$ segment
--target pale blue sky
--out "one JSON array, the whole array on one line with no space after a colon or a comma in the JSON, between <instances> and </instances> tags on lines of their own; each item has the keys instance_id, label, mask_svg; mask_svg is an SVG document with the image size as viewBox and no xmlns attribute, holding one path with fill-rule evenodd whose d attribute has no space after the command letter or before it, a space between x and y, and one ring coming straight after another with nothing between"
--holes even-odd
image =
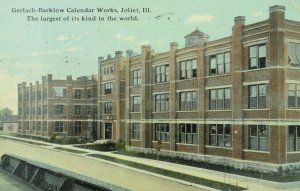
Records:
<instances>
[{"instance_id":1,"label":"pale blue sky","mask_svg":"<svg viewBox=\"0 0 300 191\"><path fill-rule=\"evenodd\" d=\"M128 49L132 49L136 52L140 52L141 44L149 44L157 52L168 51L170 42L178 42L180 47L184 47L184 36L193 31L196 27L209 35L211 40L230 36L234 17L239 16L246 16L246 24L268 19L268 8L273 5L284 5L286 9L286 18L300 21L300 0L199 0L117 0L113 1L109 0L47 0L0 0L0 108L9 107L16 113L17 107L17 84L23 81L32 82L40 80L42 75L52 73L54 78L65 78L67 74L75 77L97 73L97 58L101 56L114 55L115 50L120 50L124 52ZM135 22L59 22L54 23L40 22L27 22L26 15L47 16L80 16L80 13L56 14L45 14L11 13L12 8L41 8L95 8L99 7L112 8L138 8L149 7L152 12L148 14L138 14L139 21ZM121 16L125 14L109 14L112 15ZM96 13L91 15L101 15Z\"/></svg>"}]
</instances>

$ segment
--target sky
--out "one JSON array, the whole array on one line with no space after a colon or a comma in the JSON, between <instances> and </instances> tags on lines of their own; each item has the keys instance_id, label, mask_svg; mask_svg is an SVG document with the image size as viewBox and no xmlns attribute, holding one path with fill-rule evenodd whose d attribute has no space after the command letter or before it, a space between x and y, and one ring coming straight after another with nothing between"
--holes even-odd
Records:
<instances>
[{"instance_id":1,"label":"sky","mask_svg":"<svg viewBox=\"0 0 300 191\"><path fill-rule=\"evenodd\" d=\"M197 28L203 32L209 35L209 41L230 36L235 16L246 16L246 25L267 19L269 15L269 7L275 5L282 5L286 7L286 19L300 21L300 0L181 0L113 0L37 0L0 0L0 108L8 107L17 115L17 84L26 81L27 83L41 81L42 76L52 74L54 79L65 79L68 74L74 78L85 75L97 74L97 61L99 56L107 57L108 53L114 56L115 51L123 51L123 56L129 48L139 54L143 45L149 45L157 52L163 52L168 51L171 42L178 42L179 48L184 46L184 37ZM32 13L12 12L13 8L20 9L42 8L73 9L95 9L94 13L76 13L72 12L66 13ZM45 21L28 21L27 16L42 17L69 17L70 21L49 22ZM89 16L103 17L105 21L71 21L72 17L80 17ZM117 9L119 13L97 13L96 8ZM137 16L138 21L119 21L118 17ZM122 8L140 9L140 13L124 13L120 12ZM117 21L107 21L108 16L117 17ZM151 12L142 13L142 8L149 8Z\"/></svg>"}]
</instances>

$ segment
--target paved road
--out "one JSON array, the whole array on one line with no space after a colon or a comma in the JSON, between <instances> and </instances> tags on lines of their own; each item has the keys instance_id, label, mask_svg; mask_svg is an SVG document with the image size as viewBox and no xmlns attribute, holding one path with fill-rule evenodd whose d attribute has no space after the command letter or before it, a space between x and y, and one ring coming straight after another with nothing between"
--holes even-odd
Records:
<instances>
[{"instance_id":1,"label":"paved road","mask_svg":"<svg viewBox=\"0 0 300 191\"><path fill-rule=\"evenodd\" d=\"M133 190L144 191L157 191L161 190L166 191L170 190L171 191L179 190L190 191L196 191L204 190L193 186L182 184L177 182L154 176L133 170L125 168L120 167L100 161L84 157L63 152L56 151L30 145L19 142L15 142L11 140L5 140L0 138L0 157L5 153L11 153L42 162L52 164L50 165L55 166L61 168L90 177L104 181L113 184L128 188Z\"/></svg>"}]
</instances>

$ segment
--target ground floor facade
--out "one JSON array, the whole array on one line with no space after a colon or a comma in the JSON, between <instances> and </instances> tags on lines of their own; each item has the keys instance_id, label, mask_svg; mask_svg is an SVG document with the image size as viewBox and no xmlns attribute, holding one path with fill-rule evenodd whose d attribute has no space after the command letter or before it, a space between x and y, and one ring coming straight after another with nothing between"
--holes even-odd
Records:
<instances>
[{"instance_id":1,"label":"ground floor facade","mask_svg":"<svg viewBox=\"0 0 300 191\"><path fill-rule=\"evenodd\" d=\"M244 122L244 124L240 124L236 121L213 121L200 124L196 121L171 121L166 120L162 121L133 121L126 124L126 142L129 148L155 149L159 147L163 151L186 153L193 154L217 156L238 159L271 163L278 164L300 162L300 126L295 124L290 124L275 122L264 122L260 121L252 122Z\"/></svg>"}]
</instances>

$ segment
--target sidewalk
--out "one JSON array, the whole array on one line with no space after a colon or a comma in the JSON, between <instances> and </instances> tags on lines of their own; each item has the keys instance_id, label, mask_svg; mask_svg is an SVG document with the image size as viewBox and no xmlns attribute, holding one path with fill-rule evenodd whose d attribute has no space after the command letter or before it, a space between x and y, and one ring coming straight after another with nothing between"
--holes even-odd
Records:
<instances>
[{"instance_id":1,"label":"sidewalk","mask_svg":"<svg viewBox=\"0 0 300 191\"><path fill-rule=\"evenodd\" d=\"M206 169L188 166L172 163L161 161L156 161L156 160L140 158L115 154L111 152L102 152L79 148L72 145L63 145L47 143L46 142L33 140L2 135L1 137L13 138L21 141L23 140L38 143L42 143L46 146L37 146L51 149L55 147L60 147L75 150L88 152L83 154L76 154L84 157L88 157L95 160L100 160L104 162L110 163L127 168L134 169L134 168L129 167L116 163L105 160L95 158L87 155L94 154L98 154L116 158L120 159L134 162L159 168L172 171L190 175L211 180L217 181L223 183L230 184L247 188L250 190L260 191L261 190L267 191L268 190L272 191L279 190L297 191L300 187L300 179L298 182L284 183L280 183L258 179L242 176L220 172ZM144 171L146 173L158 176L163 178L163 176ZM202 187L209 190L213 190L206 187ZM167 177L167 179L173 179L171 178ZM136 170L140 171L142 170L135 169ZM59 151L62 152L67 152L65 151ZM182 181L180 180L174 180L177 181Z\"/></svg>"}]
</instances>

